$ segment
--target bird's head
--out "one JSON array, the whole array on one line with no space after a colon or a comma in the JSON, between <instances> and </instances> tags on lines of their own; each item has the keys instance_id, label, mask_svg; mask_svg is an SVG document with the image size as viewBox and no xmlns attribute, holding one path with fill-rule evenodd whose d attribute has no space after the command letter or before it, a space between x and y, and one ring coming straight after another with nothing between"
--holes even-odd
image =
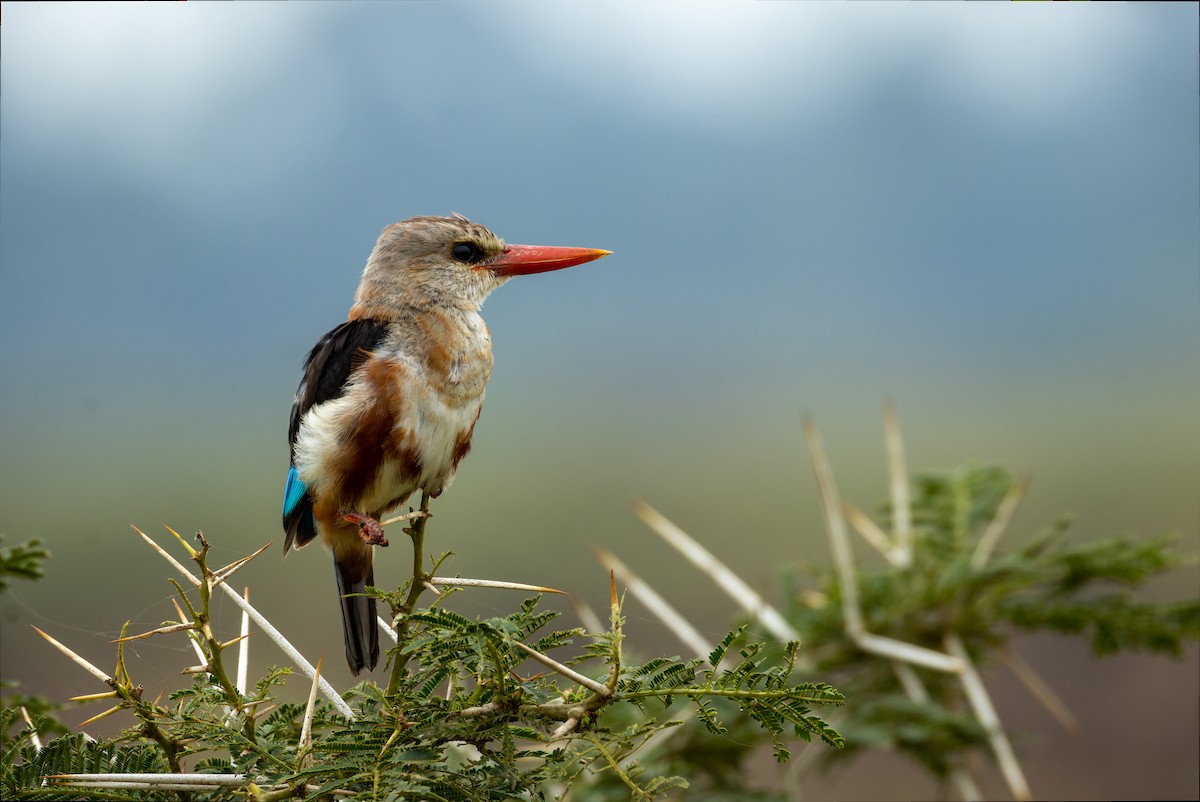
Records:
<instances>
[{"instance_id":1,"label":"bird's head","mask_svg":"<svg viewBox=\"0 0 1200 802\"><path fill-rule=\"evenodd\" d=\"M350 317L385 317L402 306L448 306L478 309L490 292L514 276L552 271L584 263L608 255L610 251L582 248L507 244L485 227L456 214L451 217L415 217L387 226L383 231L366 265Z\"/></svg>"}]
</instances>

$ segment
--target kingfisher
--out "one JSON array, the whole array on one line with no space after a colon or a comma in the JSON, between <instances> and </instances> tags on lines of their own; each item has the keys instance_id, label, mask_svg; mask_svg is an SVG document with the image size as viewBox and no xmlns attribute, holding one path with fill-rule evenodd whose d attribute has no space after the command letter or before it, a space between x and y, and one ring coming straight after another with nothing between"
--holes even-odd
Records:
<instances>
[{"instance_id":1,"label":"kingfisher","mask_svg":"<svg viewBox=\"0 0 1200 802\"><path fill-rule=\"evenodd\" d=\"M468 453L493 363L491 337L479 311L488 294L515 276L553 271L592 261L611 253L600 249L508 244L483 226L455 213L451 217L417 216L385 227L368 259L346 321L324 335L309 352L292 406L289 425L290 464L283 497L284 552L305 546L319 535L332 553L340 601L347 660L353 675L377 665L379 650L375 599L362 595L373 582L373 547L388 545L379 520L418 490L433 499L450 486L459 463Z\"/></svg>"}]
</instances>

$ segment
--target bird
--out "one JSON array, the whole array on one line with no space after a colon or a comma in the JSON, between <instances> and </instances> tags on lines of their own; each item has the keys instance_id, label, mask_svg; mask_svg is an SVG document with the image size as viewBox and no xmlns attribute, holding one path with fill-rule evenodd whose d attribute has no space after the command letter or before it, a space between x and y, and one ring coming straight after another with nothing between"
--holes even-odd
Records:
<instances>
[{"instance_id":1,"label":"bird","mask_svg":"<svg viewBox=\"0 0 1200 802\"><path fill-rule=\"evenodd\" d=\"M491 336L478 310L490 293L514 277L557 270L596 260L612 252L599 249L508 244L483 226L456 213L449 217L418 216L388 225L382 231L366 263L346 321L326 333L309 352L291 409L288 431L290 462L282 504L285 554L320 537L332 553L341 607L346 656L352 674L376 668L379 652L375 599L362 594L373 581L374 546L387 546L380 518L418 491L432 499L449 487L460 462L468 453L493 365Z\"/></svg>"}]
</instances>

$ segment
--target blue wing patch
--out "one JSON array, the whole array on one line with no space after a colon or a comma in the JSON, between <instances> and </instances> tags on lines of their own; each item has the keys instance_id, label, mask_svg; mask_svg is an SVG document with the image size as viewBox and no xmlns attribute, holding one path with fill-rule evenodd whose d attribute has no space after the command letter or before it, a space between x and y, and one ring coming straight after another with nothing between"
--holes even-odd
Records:
<instances>
[{"instance_id":1,"label":"blue wing patch","mask_svg":"<svg viewBox=\"0 0 1200 802\"><path fill-rule=\"evenodd\" d=\"M304 482L299 479L297 470L293 465L289 471L285 488L282 512L285 517L295 510L300 501L304 498L307 492L307 488Z\"/></svg>"}]
</instances>

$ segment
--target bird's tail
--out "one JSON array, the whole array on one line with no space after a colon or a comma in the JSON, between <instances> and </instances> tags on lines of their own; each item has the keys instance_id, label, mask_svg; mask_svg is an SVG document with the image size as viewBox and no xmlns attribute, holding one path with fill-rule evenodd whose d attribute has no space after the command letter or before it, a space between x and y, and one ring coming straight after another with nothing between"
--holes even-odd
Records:
<instances>
[{"instance_id":1,"label":"bird's tail","mask_svg":"<svg viewBox=\"0 0 1200 802\"><path fill-rule=\"evenodd\" d=\"M373 566L369 563L369 553L365 574L359 561L334 561L340 599L347 661L352 672L356 677L364 666L371 670L375 668L379 654L378 628L376 621L376 602L374 598L361 595L348 596L347 594L363 594L367 585L373 584Z\"/></svg>"}]
</instances>

